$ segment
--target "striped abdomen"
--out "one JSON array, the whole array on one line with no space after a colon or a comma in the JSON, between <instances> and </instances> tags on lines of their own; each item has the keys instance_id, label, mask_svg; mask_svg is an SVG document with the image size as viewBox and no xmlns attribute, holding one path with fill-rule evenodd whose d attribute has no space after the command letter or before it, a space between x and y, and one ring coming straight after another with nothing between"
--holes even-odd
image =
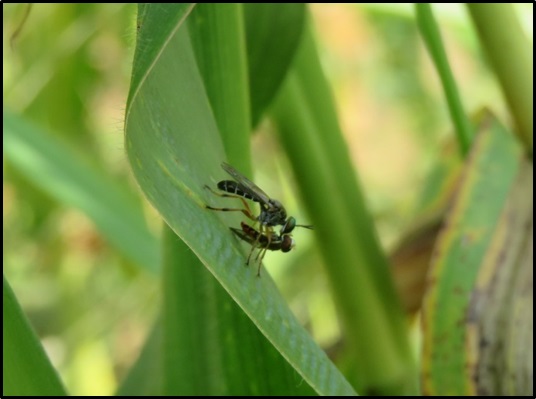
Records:
<instances>
[{"instance_id":1,"label":"striped abdomen","mask_svg":"<svg viewBox=\"0 0 536 399\"><path fill-rule=\"evenodd\" d=\"M258 202L258 198L252 196L251 194L244 191L237 182L230 180L225 180L217 183L217 187L221 190L231 194L233 194Z\"/></svg>"}]
</instances>

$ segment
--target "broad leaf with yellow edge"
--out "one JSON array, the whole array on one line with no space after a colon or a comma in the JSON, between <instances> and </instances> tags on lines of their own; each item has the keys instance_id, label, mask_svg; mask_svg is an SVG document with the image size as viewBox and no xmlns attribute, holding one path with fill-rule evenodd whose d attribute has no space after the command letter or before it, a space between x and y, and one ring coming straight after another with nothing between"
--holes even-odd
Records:
<instances>
[{"instance_id":1,"label":"broad leaf with yellow edge","mask_svg":"<svg viewBox=\"0 0 536 399\"><path fill-rule=\"evenodd\" d=\"M456 196L445 222L433 256L423 311L423 390L425 394L454 395L481 394L493 395L510 394L532 394L532 362L528 360L532 355L532 290L532 164L525 160L515 139L493 117L487 116L474 143Z\"/></svg>"}]
</instances>

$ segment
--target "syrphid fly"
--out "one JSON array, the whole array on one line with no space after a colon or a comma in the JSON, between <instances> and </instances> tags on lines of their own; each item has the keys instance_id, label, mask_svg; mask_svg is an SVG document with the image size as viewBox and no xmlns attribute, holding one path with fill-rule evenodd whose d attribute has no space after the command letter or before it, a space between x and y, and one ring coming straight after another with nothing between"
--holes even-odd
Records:
<instances>
[{"instance_id":1,"label":"syrphid fly","mask_svg":"<svg viewBox=\"0 0 536 399\"><path fill-rule=\"evenodd\" d=\"M263 234L265 229L269 233L273 232L271 227L281 225L280 235L291 233L295 227L302 227L312 229L311 225L297 225L294 217L288 217L285 209L281 203L277 200L270 198L265 192L227 163L223 162L221 166L228 173L236 180L225 180L221 181L216 185L219 189L227 194L218 193L206 186L204 186L215 194L224 197L240 198L245 207L244 209L230 208L218 208L206 205L207 209L225 211L239 211L245 214L249 218L260 223L260 233ZM261 210L259 216L255 216L252 212L247 203L243 198L249 199L260 204Z\"/></svg>"},{"instance_id":2,"label":"syrphid fly","mask_svg":"<svg viewBox=\"0 0 536 399\"><path fill-rule=\"evenodd\" d=\"M231 231L242 240L249 243L252 247L247 259L246 264L249 265L250 259L255 249L259 247L259 251L255 259L258 260L258 269L257 276L260 276L260 270L262 262L267 250L289 252L295 245L293 238L289 234L282 235L278 235L275 233L268 233L271 235L262 234L254 228L243 222L241 222L241 229L230 227Z\"/></svg>"}]
</instances>

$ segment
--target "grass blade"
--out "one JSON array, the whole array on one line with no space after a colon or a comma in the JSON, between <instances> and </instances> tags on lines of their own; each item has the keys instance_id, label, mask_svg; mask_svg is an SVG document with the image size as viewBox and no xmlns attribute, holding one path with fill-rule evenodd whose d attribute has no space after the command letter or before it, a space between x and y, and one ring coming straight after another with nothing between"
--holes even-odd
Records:
<instances>
[{"instance_id":1,"label":"grass blade","mask_svg":"<svg viewBox=\"0 0 536 399\"><path fill-rule=\"evenodd\" d=\"M43 349L39 340L32 329L22 311L9 284L3 275L3 395L15 396L41 396L45 395L58 396L65 396L66 393L56 372Z\"/></svg>"},{"instance_id":2,"label":"grass blade","mask_svg":"<svg viewBox=\"0 0 536 399\"><path fill-rule=\"evenodd\" d=\"M257 279L255 268L244 268L244 250L229 232L227 225L238 225L238 217L209 213L205 208L205 203L215 203L215 198L202 187L226 177L219 165L225 158L219 132L197 65L188 30L180 23L171 29L165 46L158 51L159 57L144 74L145 78L140 86L134 87L135 93L131 95L126 120L126 147L134 173L145 194L175 233L182 239L275 347L316 391L323 394L352 394L353 390L339 372L296 320L267 274ZM174 16L163 13L158 17L179 20Z\"/></svg>"}]
</instances>

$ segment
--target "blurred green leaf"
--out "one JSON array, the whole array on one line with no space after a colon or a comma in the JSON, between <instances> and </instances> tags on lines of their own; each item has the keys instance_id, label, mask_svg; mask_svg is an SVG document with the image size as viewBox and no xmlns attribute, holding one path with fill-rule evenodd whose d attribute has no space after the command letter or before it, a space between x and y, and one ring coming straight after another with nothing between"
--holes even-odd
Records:
<instances>
[{"instance_id":1,"label":"blurred green leaf","mask_svg":"<svg viewBox=\"0 0 536 399\"><path fill-rule=\"evenodd\" d=\"M342 323L346 346L347 374L360 393L369 394L415 393L416 388L415 367L408 340L406 322L389 272L388 263L379 243L372 218L368 210L339 125L330 89L323 73L310 25L304 31L298 53L274 104L273 113L279 132L280 139L292 163L296 177L315 228L320 250L324 256L327 272Z\"/></svg>"},{"instance_id":2,"label":"blurred green leaf","mask_svg":"<svg viewBox=\"0 0 536 399\"><path fill-rule=\"evenodd\" d=\"M138 88L133 86L126 118L126 147L132 167L140 185L148 198L159 211L167 223L209 270L268 339L296 370L320 394L352 394L353 390L292 314L268 275L264 273L258 279L254 268L244 268L244 250L229 232L228 225L239 225L236 215L222 215L207 211L205 203L218 204L219 200L202 188L226 176L219 166L225 157L219 133L196 62L189 32L176 16L157 7L146 6L145 13L155 13L164 26L172 26L164 46L157 51L159 56L154 63L139 61L152 67L142 73L146 77ZM151 31L144 30L139 33L151 36ZM175 21L175 25L167 23L166 18ZM147 42L149 38L140 38L141 43Z\"/></svg>"},{"instance_id":3,"label":"blurred green leaf","mask_svg":"<svg viewBox=\"0 0 536 399\"><path fill-rule=\"evenodd\" d=\"M464 156L468 153L474 134L469 120L464 109L457 85L450 67L446 53L440 33L431 10L431 5L427 3L416 4L417 22L425 43L436 68L441 81L452 121L455 127L455 131L461 154Z\"/></svg>"},{"instance_id":4,"label":"blurred green leaf","mask_svg":"<svg viewBox=\"0 0 536 399\"><path fill-rule=\"evenodd\" d=\"M414 314L420 311L424 294L427 287L426 279L434 247L446 213L454 195L461 175L462 164L457 144L453 136L442 147L440 155L424 183L410 215L412 221L410 227L402 233L395 247L390 251L391 271L401 300L407 313Z\"/></svg>"},{"instance_id":5,"label":"blurred green leaf","mask_svg":"<svg viewBox=\"0 0 536 399\"><path fill-rule=\"evenodd\" d=\"M161 319L158 319L153 326L136 361L130 369L127 375L116 392L116 396L162 396L164 392L164 365L163 361L164 353L162 323Z\"/></svg>"},{"instance_id":6,"label":"blurred green leaf","mask_svg":"<svg viewBox=\"0 0 536 399\"><path fill-rule=\"evenodd\" d=\"M497 4L468 4L467 6L478 33L481 44L499 81L517 128L513 131L524 145L530 155L533 151L533 73L533 46L521 28L519 17L515 12L515 4Z\"/></svg>"},{"instance_id":7,"label":"blurred green leaf","mask_svg":"<svg viewBox=\"0 0 536 399\"><path fill-rule=\"evenodd\" d=\"M11 163L32 182L60 202L80 210L92 220L100 231L112 245L114 245L133 261L150 272L156 273L159 264L159 251L156 238L150 233L144 220L140 205L134 196L130 194L103 172L90 164L84 155L79 154L60 140L4 109L4 128L3 141L5 158Z\"/></svg>"},{"instance_id":8,"label":"blurred green leaf","mask_svg":"<svg viewBox=\"0 0 536 399\"><path fill-rule=\"evenodd\" d=\"M502 267L514 274L514 266L508 264L507 252L502 247L507 244L506 237L522 235L526 238L527 230L521 227L531 219L531 200L511 211L506 207L520 163L520 149L510 135L494 118L487 116L471 151L454 203L446 220L434 253L429 278L429 290L425 299L423 313L424 338L423 359L423 388L425 393L447 395L485 393L495 395L502 394L499 390L478 391L476 373L470 369L477 362L478 352L488 345L502 345L495 336L493 343L480 336L479 327L489 316L490 308L482 301L493 280L497 279L498 289L503 290L510 285L511 277L501 279L499 271ZM531 198L532 188L525 184L519 195L526 199ZM497 356L487 367L496 367L502 360ZM516 243L512 257L516 258L520 247ZM519 217L519 222L511 223ZM503 308L506 313L511 309Z\"/></svg>"},{"instance_id":9,"label":"blurred green leaf","mask_svg":"<svg viewBox=\"0 0 536 399\"><path fill-rule=\"evenodd\" d=\"M256 126L264 112L271 102L284 79L299 45L305 22L305 5L294 3L247 3L243 5L244 9L247 46L247 55L250 85L249 89L251 106L252 126Z\"/></svg>"},{"instance_id":10,"label":"blurred green leaf","mask_svg":"<svg viewBox=\"0 0 536 399\"><path fill-rule=\"evenodd\" d=\"M51 364L41 344L24 315L6 279L3 275L3 396L66 396L65 391L55 369Z\"/></svg>"},{"instance_id":11,"label":"blurred green leaf","mask_svg":"<svg viewBox=\"0 0 536 399\"><path fill-rule=\"evenodd\" d=\"M466 338L468 346L467 365L467 374L478 395L533 396L533 164L527 159L522 159L517 170L506 200L478 273L476 284L469 303Z\"/></svg>"}]
</instances>

